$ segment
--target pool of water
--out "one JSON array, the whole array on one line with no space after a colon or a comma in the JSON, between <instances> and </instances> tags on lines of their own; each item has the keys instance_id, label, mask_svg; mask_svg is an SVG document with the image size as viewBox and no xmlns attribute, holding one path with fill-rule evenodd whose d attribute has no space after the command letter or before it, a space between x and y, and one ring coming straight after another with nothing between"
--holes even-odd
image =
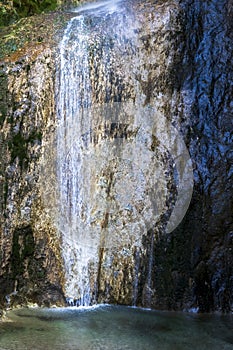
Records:
<instances>
[{"instance_id":1,"label":"pool of water","mask_svg":"<svg viewBox=\"0 0 233 350\"><path fill-rule=\"evenodd\" d=\"M7 312L7 321L0 322L0 350L106 350L164 350L169 349L176 350L190 349L233 350L233 316L203 315L183 313L162 312L128 307L101 305L96 307L86 308L61 308L51 309L45 308L21 309Z\"/></svg>"}]
</instances>

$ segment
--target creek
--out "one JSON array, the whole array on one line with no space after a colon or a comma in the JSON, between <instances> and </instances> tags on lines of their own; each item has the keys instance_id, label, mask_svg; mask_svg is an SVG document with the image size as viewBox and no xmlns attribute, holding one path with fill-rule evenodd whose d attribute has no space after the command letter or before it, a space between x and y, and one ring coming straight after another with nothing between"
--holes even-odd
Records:
<instances>
[{"instance_id":1,"label":"creek","mask_svg":"<svg viewBox=\"0 0 233 350\"><path fill-rule=\"evenodd\" d=\"M0 350L42 350L46 349L53 350L132 350L136 349L141 350L211 350L231 350L233 342L232 335L232 316L204 315L168 312L162 312L136 308L119 306L100 305L87 308L64 308L51 309L41 308L13 310L8 313L8 320L0 324Z\"/></svg>"}]
</instances>

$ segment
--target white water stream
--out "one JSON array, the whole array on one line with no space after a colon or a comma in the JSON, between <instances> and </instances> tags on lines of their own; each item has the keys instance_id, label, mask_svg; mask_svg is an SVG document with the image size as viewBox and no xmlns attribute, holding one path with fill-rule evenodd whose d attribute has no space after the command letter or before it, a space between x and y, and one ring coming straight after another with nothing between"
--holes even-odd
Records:
<instances>
[{"instance_id":1,"label":"white water stream","mask_svg":"<svg viewBox=\"0 0 233 350\"><path fill-rule=\"evenodd\" d=\"M106 190L107 172L112 159L116 156L111 150L112 146L106 141L101 140L101 133L105 133L104 123L110 118L105 116L106 110L99 112L95 104L93 108L93 88L103 93L107 87L97 86L98 82L93 83L92 79L99 79L101 83L106 84L106 80L110 80L110 70L109 63L112 59L110 45L110 41L115 39L116 50L125 45L122 36L123 27L128 24L119 8L117 14L114 13L117 8L117 2L105 2L97 5L93 4L82 8L82 10L95 10L95 20L104 22L106 17L111 14L119 27L115 28L111 38L100 37L105 28L99 30L98 23L92 27L89 21L93 20L89 13L73 18L66 29L60 48L60 74L58 87L57 104L58 127L57 132L57 176L59 197L58 204L57 226L62 233L63 247L63 253L66 269L66 287L67 295L74 297L80 305L88 305L95 302L95 294L98 269L99 249L103 241L102 223L109 209L106 197ZM91 50L96 50L96 43L103 51L95 64L98 65L99 75L93 78L93 74L90 70L92 63ZM100 145L96 148L93 140L100 137ZM109 124L110 129L114 119L112 115ZM132 30L128 30L128 37L132 36ZM128 23L132 26L132 18ZM81 12L81 8L76 11ZM99 117L99 113L104 115Z\"/></svg>"}]
</instances>

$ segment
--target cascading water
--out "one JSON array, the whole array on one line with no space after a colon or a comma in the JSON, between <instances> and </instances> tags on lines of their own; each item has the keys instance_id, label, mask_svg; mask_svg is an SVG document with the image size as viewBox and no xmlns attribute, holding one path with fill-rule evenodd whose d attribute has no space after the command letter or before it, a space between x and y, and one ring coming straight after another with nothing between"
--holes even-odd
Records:
<instances>
[{"instance_id":1,"label":"cascading water","mask_svg":"<svg viewBox=\"0 0 233 350\"><path fill-rule=\"evenodd\" d=\"M87 227L90 222L90 204L85 199L88 195L90 191L90 170L88 156L83 148L82 137L90 128L89 119L84 119L82 113L82 108L91 104L91 88L89 74L88 47L88 32L84 21L84 17L80 16L78 19L74 18L70 23L67 29L60 49L61 59L59 89L57 104L57 114L59 119L59 123L57 139L57 171L59 194L58 226L62 233L63 244L65 245L64 254L65 265L67 269L66 276L70 276L67 280L67 291L68 295L74 295L73 290L77 291L75 295L79 300L80 304L84 305L89 304L90 288L88 278L88 259L92 256L98 255L96 243L88 233ZM76 280L72 282L70 279L75 274ZM78 34L74 35L76 29Z\"/></svg>"},{"instance_id":2,"label":"cascading water","mask_svg":"<svg viewBox=\"0 0 233 350\"><path fill-rule=\"evenodd\" d=\"M60 49L61 60L57 102L57 112L59 123L57 137L57 174L59 194L58 226L62 234L64 258L67 278L66 287L67 295L75 297L79 305L88 305L95 300L95 295L98 273L99 244L101 240L101 216L106 215L107 207L97 197L94 189L96 177L100 177L104 167L100 165L103 155L103 150L94 150L92 137L97 137L95 128L92 115L97 112L97 108L91 109L96 92L105 94L104 98L106 101L111 94L108 90L111 86L111 41L114 37L118 48L123 44L120 33L116 33L107 38L101 34L97 22L94 26L89 22L99 20L106 21L106 17L113 14L115 7L105 7L105 11L103 16L101 7L99 16L95 17L80 15L72 19L66 30ZM108 82L101 90L98 86L96 72L92 73L91 69L97 71L100 80L102 75ZM99 57L92 54L92 50L99 50L95 43L101 45ZM103 176L98 182L98 187L105 187ZM117 17L121 22L125 19L119 11ZM93 215L96 206L99 211ZM91 62L98 59L100 62ZM105 167L109 160L107 158ZM93 28L97 29L96 34Z\"/></svg>"},{"instance_id":3,"label":"cascading water","mask_svg":"<svg viewBox=\"0 0 233 350\"><path fill-rule=\"evenodd\" d=\"M177 183L176 197L181 198L182 206L188 206L192 184L189 157L184 144L173 127L169 125L158 107L162 105L160 96L158 101L150 105L140 82L149 79L149 66L156 61L156 52L145 58L137 35L143 26L138 17L121 2L110 1L77 10L77 15L69 23L60 46L60 69L57 81L57 96L56 167L57 201L56 224L61 236L66 281L65 290L71 304L75 301L79 305L88 305L101 301L113 301L136 304L140 270L140 258L143 254L143 237L158 224L160 220L173 206L167 202L171 195L168 183ZM147 280L148 288L151 282L152 260L155 239L152 235ZM182 213L176 215L170 223L170 231L182 217ZM180 176L177 181L173 167ZM169 21L166 13L162 21ZM145 303L151 301L149 295ZM174 161L174 154L178 160Z\"/></svg>"}]
</instances>

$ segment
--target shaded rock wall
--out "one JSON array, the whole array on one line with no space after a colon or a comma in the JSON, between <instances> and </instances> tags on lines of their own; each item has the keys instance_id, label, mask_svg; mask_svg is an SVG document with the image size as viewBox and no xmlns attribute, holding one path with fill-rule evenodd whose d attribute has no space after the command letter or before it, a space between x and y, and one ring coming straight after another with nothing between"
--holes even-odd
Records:
<instances>
[{"instance_id":1,"label":"shaded rock wall","mask_svg":"<svg viewBox=\"0 0 233 350\"><path fill-rule=\"evenodd\" d=\"M233 187L232 178L232 103L231 99L233 71L229 64L232 59L233 52L230 43L232 39L232 23L230 19L232 15L232 1L219 2L215 1L208 5L204 3L196 7L199 18L205 14L203 18L202 30L197 35L197 48L193 60L193 69L190 76L195 94L192 115L194 129L199 140L192 145L191 152L196 161L197 167L196 175L199 188L199 196L202 205L199 209L202 217L201 221L195 220L193 225L198 225L199 234L193 234L192 265L195 270L194 276L195 286L194 290L200 309L206 310L219 308L225 311L232 309L232 267L230 262L232 258L232 238L233 220L232 191ZM191 10L189 19L193 18Z\"/></svg>"},{"instance_id":2,"label":"shaded rock wall","mask_svg":"<svg viewBox=\"0 0 233 350\"><path fill-rule=\"evenodd\" d=\"M232 1L210 2L188 1L182 3L185 16L184 40L179 47L183 52L182 64L178 67L179 76L177 80L180 84L180 89L188 111L185 115L191 122L190 128L186 138L193 163L195 186L193 197L188 213L180 226L168 237L163 237L155 246L155 278L154 282L160 296L160 302L173 308L184 308L186 301L189 305L198 306L200 311L220 310L225 311L232 310L232 267L230 262L232 258L232 230L233 226L232 189L232 106L231 98L232 94L232 68L229 62L232 60L232 48L230 44L232 40L232 24L230 18L232 14Z\"/></svg>"}]
</instances>

